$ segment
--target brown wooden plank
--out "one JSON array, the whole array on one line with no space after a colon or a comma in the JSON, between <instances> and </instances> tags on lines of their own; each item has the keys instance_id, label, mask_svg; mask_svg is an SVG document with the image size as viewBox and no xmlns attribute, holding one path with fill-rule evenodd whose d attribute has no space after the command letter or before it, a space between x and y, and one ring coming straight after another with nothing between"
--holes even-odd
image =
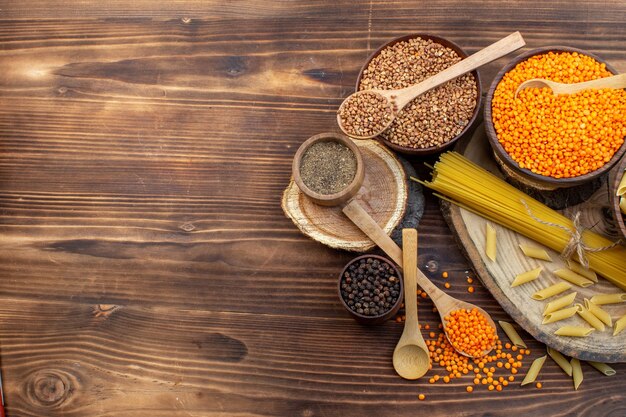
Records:
<instances>
[{"instance_id":1,"label":"brown wooden plank","mask_svg":"<svg viewBox=\"0 0 626 417\"><path fill-rule=\"evenodd\" d=\"M539 413L546 407L541 398L551 398L552 407L563 415L572 414L582 415L597 406L620 408L618 392L613 384L614 395L601 394L604 377L585 364L585 391L570 392L571 381L550 361L540 376L547 390L512 387L496 397L484 388L468 395L464 387L472 382L469 375L450 384L429 385L427 380L405 381L396 376L390 364L392 352L402 326L392 322L374 329L358 325L344 313L328 319L188 310L43 302L11 301L0 306L3 357L9 409L14 415L29 416L197 415L202 416L225 415L337 415L357 416L377 408L382 400L398 415L410 415L418 411L434 415L457 414L488 400L493 409L513 407L521 416ZM420 301L421 322L435 323L430 301ZM418 402L417 393L425 393L430 401ZM530 347L540 354L539 344L533 342ZM563 393L560 400L554 397L554 391ZM623 365L618 365L618 373L626 370ZM527 401L530 392L537 400Z\"/></svg>"},{"instance_id":2,"label":"brown wooden plank","mask_svg":"<svg viewBox=\"0 0 626 417\"><path fill-rule=\"evenodd\" d=\"M363 328L350 321L335 297L335 276L352 255L328 249L301 236L280 210L280 195L289 180L291 157L303 139L332 127L336 105L352 90L361 62L385 39L423 30L448 37L472 52L519 28L530 48L550 44L564 44L590 50L606 58L621 72L626 71L625 28L623 1L481 2L344 1L128 2L123 1L3 1L0 10L0 349L9 416L237 416L412 415L423 412L433 415L508 414L511 407L522 415L624 415L624 378L604 378L585 365L585 382L578 393L571 390L569 382L551 362L542 375L545 389L514 389L499 395L482 391L465 394L465 379L447 386L403 381L392 372L390 357L401 329L393 322L376 329ZM508 316L480 284L470 296L465 279L466 264L441 216L435 199L429 196L420 228L420 266L436 265L438 270L429 274L440 287L442 270L450 271L451 293L481 305L498 320ZM504 62L504 58L481 69L485 87ZM99 303L120 306L108 316L95 317L93 310ZM425 301L419 317L434 324L436 318ZM428 401L417 402L419 392L427 393ZM531 345L537 357L541 346Z\"/></svg>"}]
</instances>

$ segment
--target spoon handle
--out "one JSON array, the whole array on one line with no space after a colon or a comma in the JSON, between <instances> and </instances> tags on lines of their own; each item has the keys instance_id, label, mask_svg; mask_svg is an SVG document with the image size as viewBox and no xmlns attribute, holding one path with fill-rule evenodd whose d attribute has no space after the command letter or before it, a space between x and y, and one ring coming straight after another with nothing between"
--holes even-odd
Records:
<instances>
[{"instance_id":1,"label":"spoon handle","mask_svg":"<svg viewBox=\"0 0 626 417\"><path fill-rule=\"evenodd\" d=\"M574 84L565 84L559 85L560 89L569 94L571 94L588 89L603 89L607 88L614 89L619 89L626 88L626 73L617 75ZM562 91L554 91L558 93Z\"/></svg>"},{"instance_id":2,"label":"spoon handle","mask_svg":"<svg viewBox=\"0 0 626 417\"><path fill-rule=\"evenodd\" d=\"M415 331L418 329L417 290L417 284L416 280L417 272L417 252L418 248L417 233L417 229L402 229L402 239L403 267L405 294L404 300L406 321L405 326Z\"/></svg>"},{"instance_id":3,"label":"spoon handle","mask_svg":"<svg viewBox=\"0 0 626 417\"><path fill-rule=\"evenodd\" d=\"M396 103L400 109L404 107L409 102L421 94L446 82L499 58L524 46L525 42L520 32L515 32L453 65L431 77L413 86L400 90L397 94Z\"/></svg>"},{"instance_id":4,"label":"spoon handle","mask_svg":"<svg viewBox=\"0 0 626 417\"><path fill-rule=\"evenodd\" d=\"M382 229L355 199L354 199L344 206L342 210L345 215L378 246L399 266L404 270L402 266L404 262L403 251ZM434 302L445 301L449 302L449 296L430 281L416 265L416 281L423 290L426 291ZM417 243L415 250L417 252Z\"/></svg>"},{"instance_id":5,"label":"spoon handle","mask_svg":"<svg viewBox=\"0 0 626 417\"><path fill-rule=\"evenodd\" d=\"M357 200L353 199L344 206L342 210L345 215L378 246L398 265L402 267L403 261L403 256L402 249L395 243L363 208Z\"/></svg>"}]
</instances>

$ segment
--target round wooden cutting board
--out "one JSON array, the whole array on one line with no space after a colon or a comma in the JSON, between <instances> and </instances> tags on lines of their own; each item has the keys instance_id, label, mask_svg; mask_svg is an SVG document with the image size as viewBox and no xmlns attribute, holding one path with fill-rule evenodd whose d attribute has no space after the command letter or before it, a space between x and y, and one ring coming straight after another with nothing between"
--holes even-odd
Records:
<instances>
[{"instance_id":1,"label":"round wooden cutting board","mask_svg":"<svg viewBox=\"0 0 626 417\"><path fill-rule=\"evenodd\" d=\"M555 270L568 267L556 252L546 248L552 259L552 263L525 257L519 248L519 243L527 243L539 247L543 246L492 222L497 231L497 261L493 262L485 256L485 224L490 221L451 204L442 201L444 216L463 250L483 283L505 310L516 322L536 339L566 355L585 360L605 362L626 362L626 331L616 336L612 336L613 329L608 327L602 332L596 331L584 338L554 336L554 331L564 325L575 325L591 327L577 315L559 322L542 325L542 314L546 304L557 296L544 301L535 301L530 297L535 291L562 280L551 273ZM576 211L581 211L582 223L596 232L616 239L615 227L603 213L609 205L607 180L589 200L560 212L571 218ZM471 140L458 145L455 150L498 176L502 177L493 158L482 126L476 130ZM572 284L572 289L562 295L573 291L577 292L575 303L583 303L583 299L602 293L619 293L623 291L603 278L599 278L599 282L586 288L578 287ZM513 288L510 285L515 275L539 267L544 269L539 278L529 283ZM626 303L601 306L610 314L614 321L626 313Z\"/></svg>"},{"instance_id":2,"label":"round wooden cutting board","mask_svg":"<svg viewBox=\"0 0 626 417\"><path fill-rule=\"evenodd\" d=\"M363 185L355 197L378 224L396 241L400 236L399 230L404 227L416 228L423 213L424 199L421 186L413 181L409 181L408 177L415 174L413 168L406 162L397 157L378 142L373 140L359 140L355 142L359 147L363 157L365 172ZM321 243L333 248L359 252L364 252L373 248L375 244L343 214L340 207L324 207L314 203L302 193L292 179L283 194L282 207L285 213L304 234Z\"/></svg>"}]
</instances>

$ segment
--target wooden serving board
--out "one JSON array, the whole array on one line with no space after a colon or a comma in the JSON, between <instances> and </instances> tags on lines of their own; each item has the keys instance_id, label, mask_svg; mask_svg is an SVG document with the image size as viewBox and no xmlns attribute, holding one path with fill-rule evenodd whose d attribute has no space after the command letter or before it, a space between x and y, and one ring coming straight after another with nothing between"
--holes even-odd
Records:
<instances>
[{"instance_id":1,"label":"wooden serving board","mask_svg":"<svg viewBox=\"0 0 626 417\"><path fill-rule=\"evenodd\" d=\"M485 224L490 221L453 205L442 201L442 212L462 248L482 282L506 311L516 322L536 339L566 355L581 359L605 362L626 362L626 332L612 337L613 328L606 328L604 332L595 331L586 338L563 337L554 335L555 330L566 324L590 326L578 315L559 322L542 325L542 314L546 304L555 297L542 301L534 301L530 295L540 289L562 280L550 272L567 266L558 253L546 248L553 261L549 262L528 258L519 249L519 243L528 243L540 247L541 245L497 224L493 224L497 231L497 262L492 262L485 255ZM574 212L580 209L583 224L602 234L613 237L616 228L603 214L609 204L608 186L605 182L591 198L583 203L561 211L565 215L571 218ZM493 157L482 125L476 131L472 139L457 146L456 151L502 178ZM573 285L571 291L577 291L575 303L583 303L583 299L597 294L623 292L618 288L601 277L597 284L584 288ZM509 285L517 274L533 269L543 265L544 270L537 280L513 288ZM614 320L626 313L626 303L602 306Z\"/></svg>"},{"instance_id":2,"label":"wooden serving board","mask_svg":"<svg viewBox=\"0 0 626 417\"><path fill-rule=\"evenodd\" d=\"M363 185L355 197L378 224L396 241L400 242L402 228L407 227L416 228L424 210L424 199L421 186L408 178L416 173L409 163L397 157L383 145L374 140L359 140L354 142L359 146L363 158L365 173ZM333 248L365 253L376 245L342 213L341 207L324 207L314 203L300 191L292 178L282 196L282 208L285 213L304 234L321 243Z\"/></svg>"}]
</instances>

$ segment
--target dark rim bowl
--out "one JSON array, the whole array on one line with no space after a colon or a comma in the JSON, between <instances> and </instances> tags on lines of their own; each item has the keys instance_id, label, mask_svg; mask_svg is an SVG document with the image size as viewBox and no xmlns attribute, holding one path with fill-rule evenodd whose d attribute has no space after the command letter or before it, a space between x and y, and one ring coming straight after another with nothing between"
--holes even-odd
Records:
<instances>
[{"instance_id":1,"label":"dark rim bowl","mask_svg":"<svg viewBox=\"0 0 626 417\"><path fill-rule=\"evenodd\" d=\"M327 132L312 136L304 142L302 144L297 151L292 162L292 175L295 182L302 192L317 204L325 206L335 206L346 202L358 192L362 185L364 178L364 166L362 156L358 147L350 138L342 134L331 132ZM342 144L349 148L355 156L357 165L355 175L351 183L339 192L332 194L324 194L318 193L310 189L303 181L300 173L301 161L307 149L312 145L320 142L337 142Z\"/></svg>"},{"instance_id":2,"label":"dark rim bowl","mask_svg":"<svg viewBox=\"0 0 626 417\"><path fill-rule=\"evenodd\" d=\"M484 123L488 139L497 161L506 168L521 178L526 184L541 190L572 187L586 183L608 172L620 159L626 151L626 142L618 149L610 160L599 169L577 177L569 178L555 178L537 174L527 169L519 167L518 163L512 159L499 142L492 119L492 101L495 90L504 75L518 64L533 56L550 52L576 52L593 58L599 62L605 64L608 71L614 74L618 74L614 67L598 56L580 49L563 46L548 46L531 50L519 55L501 69L495 77L487 93L484 111Z\"/></svg>"},{"instance_id":3,"label":"dark rim bowl","mask_svg":"<svg viewBox=\"0 0 626 417\"><path fill-rule=\"evenodd\" d=\"M343 306L358 323L371 325L380 324L394 317L398 312L404 299L404 289L403 278L397 266L390 260L382 256L366 254L352 259L343 269L339 277L337 288L338 296ZM392 267L399 280L400 286L400 294L395 304L388 311L381 315L375 316L368 316L357 313L351 309L341 295L341 284L344 274L351 265L363 259L367 259L368 258L372 258L388 264Z\"/></svg>"},{"instance_id":4,"label":"dark rim bowl","mask_svg":"<svg viewBox=\"0 0 626 417\"><path fill-rule=\"evenodd\" d=\"M425 148L413 148L394 144L378 135L376 138L390 148L400 153L412 155L428 155L441 152L450 147L462 137L472 130L478 115L482 100L482 85L478 70L471 71L474 76L477 86L477 98L475 107L472 116L467 124L459 134L447 142L438 146ZM462 48L455 43L447 39L438 36L422 33L415 33L396 38L385 43L369 56L358 75L356 85L356 91L359 91L359 87L364 71L373 59L380 54L382 50L399 42L406 41L417 37L428 40L429 39L436 43L443 45L455 51L461 58L466 58L468 55Z\"/></svg>"},{"instance_id":5,"label":"dark rim bowl","mask_svg":"<svg viewBox=\"0 0 626 417\"><path fill-rule=\"evenodd\" d=\"M622 214L619 204L620 198L616 194L621 179L623 174L626 169L626 157L624 157L618 165L616 169L616 176L613 181L612 185L609 189L609 196L612 208L613 213L618 229L622 236L622 243L626 246L626 215Z\"/></svg>"}]
</instances>

